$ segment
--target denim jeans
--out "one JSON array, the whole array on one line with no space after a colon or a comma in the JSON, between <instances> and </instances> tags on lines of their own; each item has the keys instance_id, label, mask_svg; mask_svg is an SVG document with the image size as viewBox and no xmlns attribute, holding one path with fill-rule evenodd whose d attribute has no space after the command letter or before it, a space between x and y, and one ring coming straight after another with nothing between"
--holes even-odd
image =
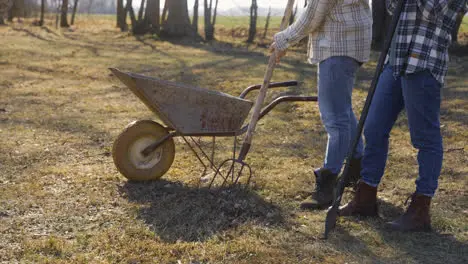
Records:
<instances>
[{"instance_id":1,"label":"denim jeans","mask_svg":"<svg viewBox=\"0 0 468 264\"><path fill-rule=\"evenodd\" d=\"M319 64L318 71L318 102L322 122L328 135L327 147L323 167L328 169L333 173L339 173L350 146L350 142L354 137L357 131L357 121L352 108L352 94L356 73L361 64L351 57L343 56L334 56L323 61ZM362 139L359 144L354 154L355 159L362 157L363 148Z\"/></svg>"},{"instance_id":2,"label":"denim jeans","mask_svg":"<svg viewBox=\"0 0 468 264\"><path fill-rule=\"evenodd\" d=\"M441 171L443 156L442 136L440 130L440 121L441 85L427 70L395 78L392 72L392 67L387 64L381 74L365 125L364 132L366 143L362 166L361 175L364 182L375 187L379 184L384 173L388 153L390 132L400 112L405 108L407 114L411 140L412 144L418 151L419 176L416 181L416 192L431 197L435 194L438 184L438 179Z\"/></svg>"}]
</instances>

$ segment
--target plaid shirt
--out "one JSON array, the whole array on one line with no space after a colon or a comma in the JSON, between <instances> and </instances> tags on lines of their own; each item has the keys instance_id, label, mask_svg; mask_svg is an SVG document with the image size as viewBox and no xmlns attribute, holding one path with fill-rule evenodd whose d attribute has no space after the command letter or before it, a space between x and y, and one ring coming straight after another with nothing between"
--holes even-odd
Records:
<instances>
[{"instance_id":1,"label":"plaid shirt","mask_svg":"<svg viewBox=\"0 0 468 264\"><path fill-rule=\"evenodd\" d=\"M371 40L372 36L371 30L372 22L372 17L369 5L367 0L309 0L306 9L301 15L293 24L283 31L276 34L274 38L277 49L284 50L309 35L308 56L310 63L318 63L332 56L349 56L361 62L369 61Z\"/></svg>"},{"instance_id":2,"label":"plaid shirt","mask_svg":"<svg viewBox=\"0 0 468 264\"><path fill-rule=\"evenodd\" d=\"M394 38L395 43L393 53L395 57L392 59L394 75L408 74L428 69L434 77L443 85L448 68L448 48L451 42L451 33L455 25L456 17L459 12L468 5L467 0L408 0L403 9ZM397 4L398 0L386 0L389 13L392 14Z\"/></svg>"}]
</instances>

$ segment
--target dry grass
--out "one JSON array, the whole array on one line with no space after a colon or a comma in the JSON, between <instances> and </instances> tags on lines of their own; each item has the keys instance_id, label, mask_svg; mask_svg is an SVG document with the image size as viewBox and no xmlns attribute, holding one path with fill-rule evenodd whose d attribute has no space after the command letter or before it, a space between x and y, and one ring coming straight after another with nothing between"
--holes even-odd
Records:
<instances>
[{"instance_id":1,"label":"dry grass","mask_svg":"<svg viewBox=\"0 0 468 264\"><path fill-rule=\"evenodd\" d=\"M326 140L326 136L321 125L316 104L291 104L280 107L261 122L248 160L255 172L255 188L246 190L233 188L208 190L197 185L201 168L186 147L178 141L175 164L162 181L138 184L127 182L115 169L110 153L112 142L128 122L138 119L154 119L154 115L126 88L108 72L107 67L115 67L223 91L235 95L248 85L261 82L266 61L265 49L221 42L210 44L158 42L148 37L138 39L116 31L112 20L89 17L85 24L81 19L73 31L56 31L51 26L42 28L18 24L0 28L0 234L0 262L73 263L468 263L468 238L467 131L468 60L454 56L444 93L442 119L445 144L445 161L438 194L434 200L433 213L435 232L430 234L403 234L387 232L383 228L384 221L394 218L403 210L403 201L413 190L417 169L414 149L410 145L406 119L402 116L393 131L388 169L380 191L383 217L379 220L341 219L338 228L327 241L320 240L325 212L305 212L298 210L298 205L311 189L313 184L312 169L321 164ZM315 95L315 68L304 63L303 54L292 52L275 73L275 80L297 79L303 82L301 86L290 91ZM375 62L371 62L360 72L354 98L356 112L361 110Z\"/></svg>"}]
</instances>

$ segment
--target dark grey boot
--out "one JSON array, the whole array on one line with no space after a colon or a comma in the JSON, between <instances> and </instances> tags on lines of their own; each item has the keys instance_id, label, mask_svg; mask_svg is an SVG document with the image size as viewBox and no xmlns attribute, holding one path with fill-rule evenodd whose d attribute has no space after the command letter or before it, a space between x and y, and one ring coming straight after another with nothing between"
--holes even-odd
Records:
<instances>
[{"instance_id":1,"label":"dark grey boot","mask_svg":"<svg viewBox=\"0 0 468 264\"><path fill-rule=\"evenodd\" d=\"M333 173L327 169L322 168L314 173L316 177L316 181L315 188L310 197L302 202L300 206L302 210L303 209L313 210L320 209L324 209L328 208L332 204L334 197L334 190L338 175Z\"/></svg>"}]
</instances>

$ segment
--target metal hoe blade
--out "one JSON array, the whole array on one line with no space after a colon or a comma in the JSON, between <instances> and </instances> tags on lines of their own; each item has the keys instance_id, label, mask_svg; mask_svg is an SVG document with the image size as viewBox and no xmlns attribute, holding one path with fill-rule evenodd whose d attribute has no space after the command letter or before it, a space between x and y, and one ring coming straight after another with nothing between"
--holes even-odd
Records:
<instances>
[{"instance_id":1,"label":"metal hoe blade","mask_svg":"<svg viewBox=\"0 0 468 264\"><path fill-rule=\"evenodd\" d=\"M329 209L326 216L324 238L328 238L329 232L335 228L339 208L346 183L349 181L349 162L357 146L362 133L365 121L367 117L372 99L375 92L380 74L382 72L386 57L390 48L392 39L396 29L401 13L404 3L405 5L406 0L399 0L393 16L392 22L389 29L389 35L388 35L382 52L380 55L379 62L375 72L367 98L359 121L357 133L349 150L342 176L338 183L336 195L332 205Z\"/></svg>"}]
</instances>

